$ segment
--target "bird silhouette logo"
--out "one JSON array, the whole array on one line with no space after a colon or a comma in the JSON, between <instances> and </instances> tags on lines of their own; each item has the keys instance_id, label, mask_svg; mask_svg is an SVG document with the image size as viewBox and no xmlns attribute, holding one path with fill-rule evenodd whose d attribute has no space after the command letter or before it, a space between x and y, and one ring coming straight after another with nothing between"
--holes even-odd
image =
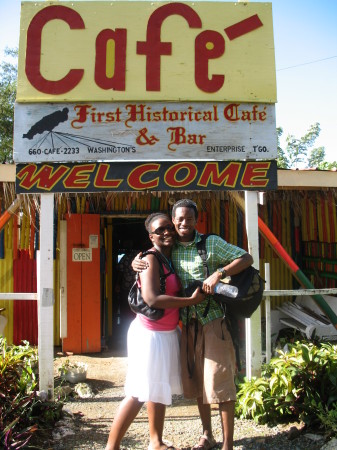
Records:
<instances>
[{"instance_id":1,"label":"bird silhouette logo","mask_svg":"<svg viewBox=\"0 0 337 450\"><path fill-rule=\"evenodd\" d=\"M67 121L68 117L69 109L65 107L61 110L56 111L50 114L45 116L33 125L27 133L23 134L23 138L27 139L32 140L36 134L41 134L47 131L50 132L61 123Z\"/></svg>"}]
</instances>

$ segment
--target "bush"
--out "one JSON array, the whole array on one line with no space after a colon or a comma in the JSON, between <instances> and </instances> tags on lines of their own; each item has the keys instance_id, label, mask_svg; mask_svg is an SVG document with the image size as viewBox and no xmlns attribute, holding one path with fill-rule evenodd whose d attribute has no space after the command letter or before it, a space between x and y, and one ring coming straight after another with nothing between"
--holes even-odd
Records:
<instances>
[{"instance_id":1,"label":"bush","mask_svg":"<svg viewBox=\"0 0 337 450\"><path fill-rule=\"evenodd\" d=\"M242 418L253 418L258 422L271 424L301 420L310 428L319 428L330 431L333 435L337 433L337 427L336 423L337 413L337 346L327 343L317 344L302 342L288 345L289 352L278 351L279 356L272 359L269 364L263 367L261 378L246 379L239 385L237 397L236 415Z\"/></svg>"},{"instance_id":2,"label":"bush","mask_svg":"<svg viewBox=\"0 0 337 450\"><path fill-rule=\"evenodd\" d=\"M0 448L6 449L19 449L25 447L38 429L49 425L59 419L63 405L61 403L47 402L43 402L38 396L37 353L37 349L30 347L28 342L24 341L22 346L8 346L5 339L0 337Z\"/></svg>"}]
</instances>

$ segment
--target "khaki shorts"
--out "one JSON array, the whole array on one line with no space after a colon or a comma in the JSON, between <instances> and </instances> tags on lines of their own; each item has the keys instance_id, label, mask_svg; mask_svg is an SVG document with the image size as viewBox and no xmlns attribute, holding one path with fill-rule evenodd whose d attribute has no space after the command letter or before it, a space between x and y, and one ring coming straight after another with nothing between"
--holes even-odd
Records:
<instances>
[{"instance_id":1,"label":"khaki shorts","mask_svg":"<svg viewBox=\"0 0 337 450\"><path fill-rule=\"evenodd\" d=\"M188 327L188 339L187 341L186 326L183 326L182 332L181 349L181 361L183 389L185 398L203 398L203 404L216 404L236 400L236 390L234 380L236 365L235 353L231 337L225 322L220 318L214 320L203 326L198 322L195 348L194 350L195 320L190 321ZM191 379L190 378L187 361L187 353L188 355L190 368L194 367ZM188 351L186 344L188 341Z\"/></svg>"}]
</instances>

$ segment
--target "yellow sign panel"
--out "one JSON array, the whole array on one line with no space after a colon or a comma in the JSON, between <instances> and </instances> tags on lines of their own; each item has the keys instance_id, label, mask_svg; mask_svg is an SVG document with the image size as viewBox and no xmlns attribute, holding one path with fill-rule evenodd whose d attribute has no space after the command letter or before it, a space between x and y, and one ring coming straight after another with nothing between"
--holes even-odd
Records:
<instances>
[{"instance_id":1,"label":"yellow sign panel","mask_svg":"<svg viewBox=\"0 0 337 450\"><path fill-rule=\"evenodd\" d=\"M80 2L39 2L22 2L17 102L136 101L230 101L276 103L276 83L271 3L171 2Z\"/></svg>"}]
</instances>

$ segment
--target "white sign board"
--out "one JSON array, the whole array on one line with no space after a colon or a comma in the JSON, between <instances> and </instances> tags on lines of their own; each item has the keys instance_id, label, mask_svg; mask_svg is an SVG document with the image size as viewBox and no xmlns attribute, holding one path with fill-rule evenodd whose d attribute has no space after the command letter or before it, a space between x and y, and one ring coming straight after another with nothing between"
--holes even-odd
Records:
<instances>
[{"instance_id":1,"label":"white sign board","mask_svg":"<svg viewBox=\"0 0 337 450\"><path fill-rule=\"evenodd\" d=\"M72 261L75 262L92 262L92 249L90 248L73 248L72 251Z\"/></svg>"},{"instance_id":2,"label":"white sign board","mask_svg":"<svg viewBox=\"0 0 337 450\"><path fill-rule=\"evenodd\" d=\"M155 102L96 103L87 103L65 104L15 104L14 159L15 163L38 162L116 161L168 160L224 160L275 159L277 155L277 142L274 104L248 103L159 103Z\"/></svg>"},{"instance_id":3,"label":"white sign board","mask_svg":"<svg viewBox=\"0 0 337 450\"><path fill-rule=\"evenodd\" d=\"M89 235L89 247L92 248L98 248L98 235Z\"/></svg>"}]
</instances>

